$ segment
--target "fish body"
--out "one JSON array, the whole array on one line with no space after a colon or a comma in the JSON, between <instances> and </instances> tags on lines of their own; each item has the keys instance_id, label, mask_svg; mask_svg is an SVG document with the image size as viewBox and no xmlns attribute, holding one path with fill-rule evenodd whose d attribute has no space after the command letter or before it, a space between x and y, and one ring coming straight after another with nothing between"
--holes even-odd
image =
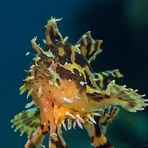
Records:
<instances>
[{"instance_id":1,"label":"fish body","mask_svg":"<svg viewBox=\"0 0 148 148\"><path fill-rule=\"evenodd\" d=\"M26 133L29 137L25 146L26 148L41 147L44 138L47 133L50 133L49 148L64 148L68 147L61 133L62 126L65 130L69 130L78 126L81 128L86 128L90 137L92 146L94 148L111 148L113 147L109 142L106 136L106 128L119 111L118 105L131 112L135 112L139 110L143 110L145 106L147 106L146 100L142 98L143 96L139 94L134 90L130 88L126 88L115 83L114 79L123 77L123 76L118 69L97 73L94 72L90 66L91 62L95 60L96 56L102 52L101 45L103 40L94 40L91 36L91 32L89 31L80 38L78 42L73 45L68 42L68 37L63 38L57 26L58 19L52 18L47 22L46 29L46 39L44 40L45 46L43 50L36 42L37 38L36 37L31 40L32 47L36 51L36 55L33 60L32 64L28 70L24 85L20 89L21 94L28 90L27 99L30 95L33 101L25 106L30 109L28 109L16 115L12 120L15 127L21 131L21 134Z\"/></svg>"}]
</instances>

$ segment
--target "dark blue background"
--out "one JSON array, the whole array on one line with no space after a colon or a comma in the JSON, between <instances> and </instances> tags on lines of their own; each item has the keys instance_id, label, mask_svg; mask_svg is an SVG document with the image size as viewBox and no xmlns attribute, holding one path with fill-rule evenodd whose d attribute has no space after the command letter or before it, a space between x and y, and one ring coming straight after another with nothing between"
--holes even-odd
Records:
<instances>
[{"instance_id":1,"label":"dark blue background","mask_svg":"<svg viewBox=\"0 0 148 148\"><path fill-rule=\"evenodd\" d=\"M25 95L19 96L19 88L22 84L22 81L25 77L24 69L27 69L31 62L32 56L25 56L25 53L29 51L34 54L34 52L31 48L30 41L34 36L38 35L38 41L41 43L45 33L45 29L44 27L48 19L53 16L64 19L59 23L59 27L63 36L69 36L72 43L75 43L82 34L91 29L93 37L103 39L103 52L92 65L95 70L98 71L119 68L126 77L118 83L126 83L128 86L139 89L141 93L148 93L148 10L147 8L148 4L147 0L86 0L66 0L5 0L1 0L0 3L0 78L0 96L1 100L0 113L0 147L9 148L22 148L26 140L26 136L19 137L19 133L14 133L10 125L10 119L18 112L22 111L26 102ZM111 125L108 132L110 138L117 148L141 148L148 147L148 110L137 113L129 113L122 110L117 119ZM90 147L88 138L85 131L80 130L65 132L65 136L71 148L88 148Z\"/></svg>"}]
</instances>

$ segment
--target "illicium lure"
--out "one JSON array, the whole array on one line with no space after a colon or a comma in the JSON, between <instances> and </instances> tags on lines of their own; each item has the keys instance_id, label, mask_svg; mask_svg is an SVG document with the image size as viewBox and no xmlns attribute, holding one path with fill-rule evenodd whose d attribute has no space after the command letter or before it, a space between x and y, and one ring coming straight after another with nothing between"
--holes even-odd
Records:
<instances>
[{"instance_id":1,"label":"illicium lure","mask_svg":"<svg viewBox=\"0 0 148 148\"><path fill-rule=\"evenodd\" d=\"M68 37L63 38L58 29L57 24L60 19L51 18L46 25L46 39L44 40L45 46L43 50L36 42L37 38L31 40L32 47L36 51L36 55L33 60L32 64L27 72L27 76L24 84L20 89L20 94L28 91L27 99L31 95L33 100L26 105L26 110L16 115L12 120L13 126L15 127L15 131L20 130L21 134L27 133L28 140L24 148L33 148L42 147L43 141L46 134L50 132L49 141L49 148L67 148L68 146L62 136L61 129L69 130L77 126L86 129L91 140L91 144L93 148L111 148L113 147L109 142L106 136L106 129L108 125L117 114L119 110L118 105L131 112L142 111L147 104L147 100L142 98L145 97L137 93L137 91L130 88L116 84L114 79L123 77L123 76L118 69L97 73L93 72L90 64L96 57L102 51L100 47L102 40L95 40L91 37L91 33L90 31L83 35L75 45L68 43Z\"/></svg>"}]
</instances>

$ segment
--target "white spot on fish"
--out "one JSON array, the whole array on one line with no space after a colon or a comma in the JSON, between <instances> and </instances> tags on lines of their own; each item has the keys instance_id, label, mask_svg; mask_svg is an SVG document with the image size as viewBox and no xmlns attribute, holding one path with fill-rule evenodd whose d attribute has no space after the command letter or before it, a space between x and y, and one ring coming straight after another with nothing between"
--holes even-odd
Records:
<instances>
[{"instance_id":1,"label":"white spot on fish","mask_svg":"<svg viewBox=\"0 0 148 148\"><path fill-rule=\"evenodd\" d=\"M69 62L65 62L64 65L67 65L68 63Z\"/></svg>"},{"instance_id":2,"label":"white spot on fish","mask_svg":"<svg viewBox=\"0 0 148 148\"><path fill-rule=\"evenodd\" d=\"M72 114L68 112L66 112L66 115L71 117L71 118L75 119L75 116Z\"/></svg>"},{"instance_id":3,"label":"white spot on fish","mask_svg":"<svg viewBox=\"0 0 148 148\"><path fill-rule=\"evenodd\" d=\"M80 121L77 119L76 121L78 125L82 130L83 128L83 127Z\"/></svg>"},{"instance_id":4,"label":"white spot on fish","mask_svg":"<svg viewBox=\"0 0 148 148\"><path fill-rule=\"evenodd\" d=\"M44 107L44 112L48 112L49 111L45 108Z\"/></svg>"},{"instance_id":5,"label":"white spot on fish","mask_svg":"<svg viewBox=\"0 0 148 148\"><path fill-rule=\"evenodd\" d=\"M80 84L83 86L88 83L86 82L80 81Z\"/></svg>"},{"instance_id":6,"label":"white spot on fish","mask_svg":"<svg viewBox=\"0 0 148 148\"><path fill-rule=\"evenodd\" d=\"M63 119L62 124L63 128L67 131L66 125Z\"/></svg>"},{"instance_id":7,"label":"white spot on fish","mask_svg":"<svg viewBox=\"0 0 148 148\"><path fill-rule=\"evenodd\" d=\"M77 119L79 119L80 122L85 123L83 119L84 118L81 118L80 114L78 114L76 115Z\"/></svg>"},{"instance_id":8,"label":"white spot on fish","mask_svg":"<svg viewBox=\"0 0 148 148\"><path fill-rule=\"evenodd\" d=\"M85 111L85 108L82 108L82 111Z\"/></svg>"},{"instance_id":9,"label":"white spot on fish","mask_svg":"<svg viewBox=\"0 0 148 148\"><path fill-rule=\"evenodd\" d=\"M65 97L62 99L66 102L71 104L72 102L73 104L73 100L70 99L66 97Z\"/></svg>"},{"instance_id":10,"label":"white spot on fish","mask_svg":"<svg viewBox=\"0 0 148 148\"><path fill-rule=\"evenodd\" d=\"M30 53L31 52L28 52L24 55L28 56Z\"/></svg>"},{"instance_id":11,"label":"white spot on fish","mask_svg":"<svg viewBox=\"0 0 148 148\"><path fill-rule=\"evenodd\" d=\"M75 130L76 126L76 121L74 121L73 123L73 127Z\"/></svg>"},{"instance_id":12,"label":"white spot on fish","mask_svg":"<svg viewBox=\"0 0 148 148\"><path fill-rule=\"evenodd\" d=\"M88 114L89 115L87 115L91 122L94 122L92 123L96 124L96 122L93 117Z\"/></svg>"},{"instance_id":13,"label":"white spot on fish","mask_svg":"<svg viewBox=\"0 0 148 148\"><path fill-rule=\"evenodd\" d=\"M39 89L37 95L39 97L41 97L42 93L42 87L39 87Z\"/></svg>"},{"instance_id":14,"label":"white spot on fish","mask_svg":"<svg viewBox=\"0 0 148 148\"><path fill-rule=\"evenodd\" d=\"M101 116L101 114L100 114L96 112L97 113L93 113L94 116Z\"/></svg>"},{"instance_id":15,"label":"white spot on fish","mask_svg":"<svg viewBox=\"0 0 148 148\"><path fill-rule=\"evenodd\" d=\"M140 96L144 97L147 96L145 95L147 94L144 94Z\"/></svg>"},{"instance_id":16,"label":"white spot on fish","mask_svg":"<svg viewBox=\"0 0 148 148\"><path fill-rule=\"evenodd\" d=\"M75 95L75 99L80 99L80 97L76 96Z\"/></svg>"},{"instance_id":17,"label":"white spot on fish","mask_svg":"<svg viewBox=\"0 0 148 148\"><path fill-rule=\"evenodd\" d=\"M79 73L80 76L83 76L81 75L83 74Z\"/></svg>"},{"instance_id":18,"label":"white spot on fish","mask_svg":"<svg viewBox=\"0 0 148 148\"><path fill-rule=\"evenodd\" d=\"M72 122L69 118L67 121L68 121L68 129L69 131L72 127Z\"/></svg>"}]
</instances>

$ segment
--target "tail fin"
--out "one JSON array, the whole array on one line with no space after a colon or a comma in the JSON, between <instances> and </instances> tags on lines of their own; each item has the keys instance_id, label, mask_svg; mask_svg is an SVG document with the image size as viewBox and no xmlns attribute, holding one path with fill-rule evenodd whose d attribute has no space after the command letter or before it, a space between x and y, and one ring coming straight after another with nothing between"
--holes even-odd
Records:
<instances>
[{"instance_id":1,"label":"tail fin","mask_svg":"<svg viewBox=\"0 0 148 148\"><path fill-rule=\"evenodd\" d=\"M109 93L112 98L117 98L117 101L115 103L116 105L120 105L121 106L127 110L131 112L135 112L139 110L144 110L144 107L148 106L148 103L145 103L148 101L147 99L143 99L144 95L141 95L137 93L137 90L134 90L130 88L126 88L123 86L122 86L115 84L115 81L111 81L108 86L107 88L107 92Z\"/></svg>"},{"instance_id":2,"label":"tail fin","mask_svg":"<svg viewBox=\"0 0 148 148\"><path fill-rule=\"evenodd\" d=\"M12 128L15 128L14 132L15 130L15 132L19 130L21 133L22 136L24 133L28 133L26 134L29 135L33 132L35 131L39 124L40 122L39 111L40 110L36 107L29 109L21 112L14 116L14 117L11 121L12 125L13 123Z\"/></svg>"}]
</instances>

